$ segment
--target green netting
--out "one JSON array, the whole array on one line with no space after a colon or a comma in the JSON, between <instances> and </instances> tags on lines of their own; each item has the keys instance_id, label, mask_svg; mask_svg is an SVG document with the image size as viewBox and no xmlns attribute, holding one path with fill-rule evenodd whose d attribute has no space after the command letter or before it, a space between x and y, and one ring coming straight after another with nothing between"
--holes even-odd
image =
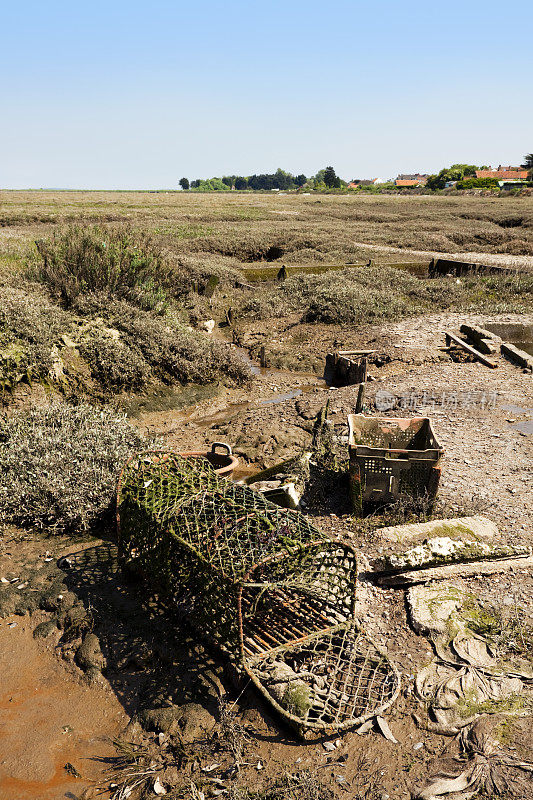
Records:
<instances>
[{"instance_id":1,"label":"green netting","mask_svg":"<svg viewBox=\"0 0 533 800\"><path fill-rule=\"evenodd\" d=\"M119 542L122 558L130 559L171 598L175 607L206 637L216 642L245 672L288 720L307 727L339 729L355 723L354 712L364 707L367 715L391 702L397 691L397 675L389 661L354 624L357 561L351 546L332 540L297 512L278 507L248 487L219 477L204 458L181 457L174 453L151 452L133 457L123 470L118 491ZM306 709L294 708L294 687L301 693L301 677L296 678L284 659L298 647L335 649L335 670L341 670L343 682L358 681L359 691L347 693L351 701L332 710L335 701L333 689L323 712L314 707L324 702L318 694ZM287 678L288 695L277 699L261 676L265 659L274 659L275 669L283 662ZM361 681L360 664L376 676L374 682ZM355 659L353 642L357 641L358 655ZM360 647L367 648L361 662Z\"/></svg>"}]
</instances>

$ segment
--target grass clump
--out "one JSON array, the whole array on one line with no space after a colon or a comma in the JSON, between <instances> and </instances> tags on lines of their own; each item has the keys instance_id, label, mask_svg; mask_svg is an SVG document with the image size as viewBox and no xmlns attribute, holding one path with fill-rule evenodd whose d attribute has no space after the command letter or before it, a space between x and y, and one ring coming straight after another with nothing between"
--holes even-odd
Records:
<instances>
[{"instance_id":1,"label":"grass clump","mask_svg":"<svg viewBox=\"0 0 533 800\"><path fill-rule=\"evenodd\" d=\"M150 378L169 384L175 382L183 384L192 383L203 385L221 380L237 385L246 383L250 378L249 367L232 349L227 343L210 339L206 335L193 330L171 316L161 317L135 307L124 301L106 302L105 296L91 296L78 299L76 306L77 312L92 319L98 319L101 330L103 319L105 332L98 346L93 336L79 350L91 362L94 376L105 386L111 390L119 388L139 388ZM122 371L123 361L128 365L128 372ZM101 348L105 342L106 352Z\"/></svg>"},{"instance_id":2,"label":"grass clump","mask_svg":"<svg viewBox=\"0 0 533 800\"><path fill-rule=\"evenodd\" d=\"M278 316L297 311L302 313L304 322L340 323L369 323L382 319L397 318L418 312L434 305L440 292L438 284L418 280L404 271L385 266L375 267L371 266L344 269L323 274L293 275L281 285L246 302L242 311L243 315L258 318Z\"/></svg>"},{"instance_id":3,"label":"grass clump","mask_svg":"<svg viewBox=\"0 0 533 800\"><path fill-rule=\"evenodd\" d=\"M43 529L53 532L79 533L110 522L114 505L117 479L123 465L131 453L147 446L144 437L127 423L124 417L83 404L76 407L55 404L41 410L35 409L0 418L0 471L3 477L0 487L0 523Z\"/></svg>"},{"instance_id":4,"label":"grass clump","mask_svg":"<svg viewBox=\"0 0 533 800\"><path fill-rule=\"evenodd\" d=\"M143 308L154 310L164 310L168 303L169 289L172 283L172 271L162 252L145 232L136 232L127 227L79 226L74 225L55 233L52 238L36 240L38 259L30 270L30 276L39 280L46 285L54 296L58 297L65 306L70 306L80 294L95 292L105 293L110 297L124 299Z\"/></svg>"},{"instance_id":5,"label":"grass clump","mask_svg":"<svg viewBox=\"0 0 533 800\"><path fill-rule=\"evenodd\" d=\"M466 279L459 283L445 279L418 279L403 270L381 265L348 268L321 274L294 274L280 285L246 300L241 309L241 315L258 319L284 316L290 313L300 312L302 322L334 324L371 324L376 322L446 309L488 311L495 313L530 310L533 304L533 274L474 277Z\"/></svg>"}]
</instances>

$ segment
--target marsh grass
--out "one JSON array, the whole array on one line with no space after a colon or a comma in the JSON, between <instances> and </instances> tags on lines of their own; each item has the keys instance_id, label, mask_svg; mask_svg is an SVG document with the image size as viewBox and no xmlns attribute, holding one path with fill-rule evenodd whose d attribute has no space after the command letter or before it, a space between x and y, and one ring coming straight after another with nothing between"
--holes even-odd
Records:
<instances>
[{"instance_id":1,"label":"marsh grass","mask_svg":"<svg viewBox=\"0 0 533 800\"><path fill-rule=\"evenodd\" d=\"M125 418L107 410L99 410L84 404L74 407L56 404L47 408L16 413L8 417L0 417L0 471L3 477L0 487L0 523L47 530L51 533L64 532L77 533L112 524L117 479L123 465L130 454L146 446L146 439L126 422Z\"/></svg>"},{"instance_id":2,"label":"marsh grass","mask_svg":"<svg viewBox=\"0 0 533 800\"><path fill-rule=\"evenodd\" d=\"M529 311L533 306L533 274L494 276L482 276L463 279L461 283L448 279L417 279L403 270L383 265L350 268L319 274L295 274L284 282L245 300L240 309L241 316L258 319L285 316L290 313L300 312L302 322L369 324L383 320L396 319L426 312L436 312L447 308L497 312Z\"/></svg>"},{"instance_id":3,"label":"marsh grass","mask_svg":"<svg viewBox=\"0 0 533 800\"><path fill-rule=\"evenodd\" d=\"M126 300L145 309L164 310L168 304L168 289L172 281L172 271L162 252L146 234L127 227L105 227L100 226L84 227L73 225L49 238L36 240L38 259L30 268L29 274L46 285L54 296L58 297L66 307L70 306L79 295L94 292L105 293L110 297Z\"/></svg>"}]
</instances>

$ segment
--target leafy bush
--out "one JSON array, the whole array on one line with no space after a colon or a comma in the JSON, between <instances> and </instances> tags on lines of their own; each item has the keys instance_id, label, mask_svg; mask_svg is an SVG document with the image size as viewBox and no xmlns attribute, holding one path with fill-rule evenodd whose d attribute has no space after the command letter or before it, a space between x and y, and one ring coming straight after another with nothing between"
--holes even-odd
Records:
<instances>
[{"instance_id":1,"label":"leafy bush","mask_svg":"<svg viewBox=\"0 0 533 800\"><path fill-rule=\"evenodd\" d=\"M485 177L487 178L467 178L457 181L455 188L459 190L478 188L492 188L497 189L499 188L498 179Z\"/></svg>"},{"instance_id":2,"label":"leafy bush","mask_svg":"<svg viewBox=\"0 0 533 800\"><path fill-rule=\"evenodd\" d=\"M167 291L172 281L172 272L162 253L147 235L125 227L115 228L71 226L65 230L58 232L50 239L38 240L36 244L39 257L38 263L29 270L30 277L36 278L48 286L53 295L60 298L64 306L70 306L79 295L88 292L104 292L109 296L125 299L143 308L158 310L164 309L168 303Z\"/></svg>"},{"instance_id":3,"label":"leafy bush","mask_svg":"<svg viewBox=\"0 0 533 800\"><path fill-rule=\"evenodd\" d=\"M100 411L88 405L73 407L55 404L45 409L17 413L7 418L0 418L0 469L3 479L0 485L0 522L47 529L51 532L82 532L111 521L118 475L124 463L132 452L146 447L146 440L121 417L108 411Z\"/></svg>"}]
</instances>

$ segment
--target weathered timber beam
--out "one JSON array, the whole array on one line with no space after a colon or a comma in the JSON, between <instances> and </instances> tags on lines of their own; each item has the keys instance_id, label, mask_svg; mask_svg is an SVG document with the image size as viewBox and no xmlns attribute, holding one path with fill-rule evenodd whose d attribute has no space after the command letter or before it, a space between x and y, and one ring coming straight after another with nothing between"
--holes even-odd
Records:
<instances>
[{"instance_id":1,"label":"weathered timber beam","mask_svg":"<svg viewBox=\"0 0 533 800\"><path fill-rule=\"evenodd\" d=\"M445 332L446 340L448 343L451 341L458 345L473 356L479 361L488 367L492 368L496 368L499 366L495 362L487 358L481 353L473 347L469 345L457 336L449 332Z\"/></svg>"}]
</instances>

